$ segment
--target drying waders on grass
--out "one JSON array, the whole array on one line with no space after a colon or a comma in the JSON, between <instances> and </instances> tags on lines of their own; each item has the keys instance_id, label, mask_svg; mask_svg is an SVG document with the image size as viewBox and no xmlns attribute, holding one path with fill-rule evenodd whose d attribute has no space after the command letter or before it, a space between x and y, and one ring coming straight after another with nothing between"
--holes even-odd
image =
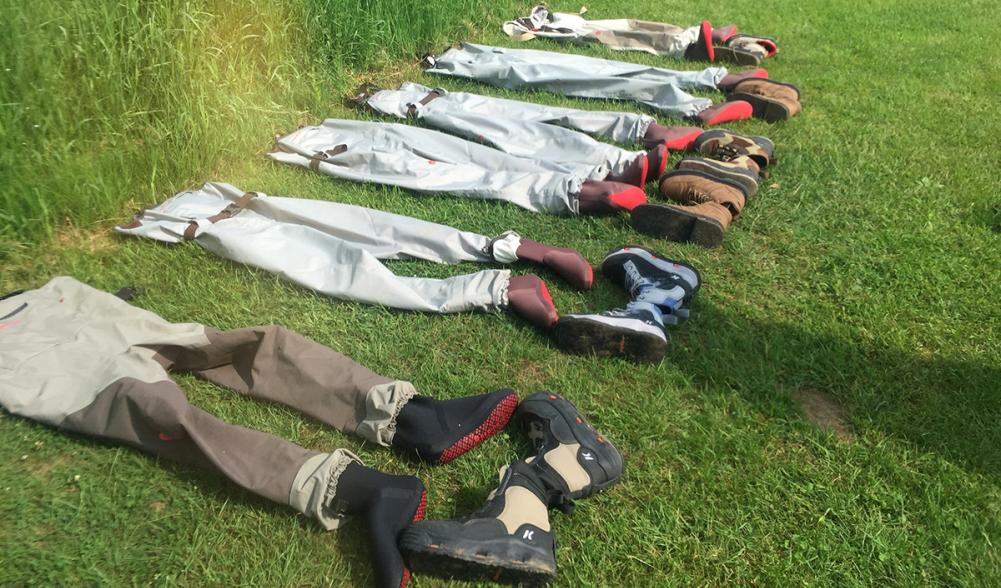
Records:
<instances>
[{"instance_id":1,"label":"drying waders on grass","mask_svg":"<svg viewBox=\"0 0 1001 588\"><path fill-rule=\"evenodd\" d=\"M537 89L568 96L638 102L664 114L692 119L713 105L712 100L687 94L686 89L718 91L718 84L728 72L725 68L714 67L696 71L675 71L643 65L555 52L493 47L466 43L457 48L452 48L436 59L428 59L428 72L448 76L475 80L505 89Z\"/></svg>"},{"instance_id":2,"label":"drying waders on grass","mask_svg":"<svg viewBox=\"0 0 1001 588\"><path fill-rule=\"evenodd\" d=\"M638 142L634 137L643 137L653 119L643 120L640 115L625 115L616 118L614 113L599 113L592 117L589 113L459 92L452 93L409 82L401 85L400 89L379 91L367 99L368 106L383 114L403 118L416 118L429 127L484 144L514 156L536 161L546 161L584 170L590 169L587 179L601 180L610 175L621 176L637 159L647 155L642 151L631 151L597 141L586 134L573 130L574 125L587 128L596 134L606 133L623 142ZM548 123L564 121L568 123L561 126Z\"/></svg>"},{"instance_id":3,"label":"drying waders on grass","mask_svg":"<svg viewBox=\"0 0 1001 588\"><path fill-rule=\"evenodd\" d=\"M452 264L470 261L512 263L521 238L511 231L496 239L405 216L340 203L246 193L225 183L207 183L200 189L182 192L156 207L142 211L131 224L115 227L118 232L174 243L190 239L219 256L276 273L293 282L327 296L407 310L447 313L475 310L492 311L506 307L510 270L492 270L442 279L396 276L379 260L416 259Z\"/></svg>"},{"instance_id":4,"label":"drying waders on grass","mask_svg":"<svg viewBox=\"0 0 1001 588\"><path fill-rule=\"evenodd\" d=\"M10 296L0 301L0 405L12 413L65 430L119 442L168 459L217 471L240 487L318 520L325 529L337 528L344 516L332 507L341 471L358 458L342 448L329 453L310 451L278 437L224 422L189 404L183 391L171 379L166 370L191 372L204 379L252 397L285 404L343 432L358 435L381 446L391 444L399 411L416 392L410 383L380 376L346 357L288 330L272 326L220 331L196 323L176 324L68 277L58 277L37 289Z\"/></svg>"},{"instance_id":5,"label":"drying waders on grass","mask_svg":"<svg viewBox=\"0 0 1001 588\"><path fill-rule=\"evenodd\" d=\"M591 172L590 166L579 166L575 171L564 165L515 157L492 148L432 130L402 124L329 119L318 125L304 127L278 140L278 149L270 154L273 159L343 179L389 185L426 194L446 193L470 198L508 201L531 211L562 215L578 214L578 202L576 197Z\"/></svg>"},{"instance_id":6,"label":"drying waders on grass","mask_svg":"<svg viewBox=\"0 0 1001 588\"><path fill-rule=\"evenodd\" d=\"M630 19L589 20L578 14L551 12L543 6L536 6L529 16L505 23L502 28L506 34L526 41L534 37L580 43L598 43L615 50L639 51L667 57L683 58L687 49L699 39L700 26L694 26L686 28L664 23Z\"/></svg>"}]
</instances>

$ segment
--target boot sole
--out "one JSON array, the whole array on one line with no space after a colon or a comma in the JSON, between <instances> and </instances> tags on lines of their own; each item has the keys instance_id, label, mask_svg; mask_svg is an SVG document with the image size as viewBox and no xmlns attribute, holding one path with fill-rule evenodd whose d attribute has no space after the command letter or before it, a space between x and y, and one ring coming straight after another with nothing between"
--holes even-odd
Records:
<instances>
[{"instance_id":1,"label":"boot sole","mask_svg":"<svg viewBox=\"0 0 1001 588\"><path fill-rule=\"evenodd\" d=\"M654 335L586 319L573 317L562 317L554 329L554 337L560 350L579 355L594 355L600 357L623 357L632 361L642 363L656 363L663 359L667 348L666 341Z\"/></svg>"},{"instance_id":2,"label":"boot sole","mask_svg":"<svg viewBox=\"0 0 1001 588\"><path fill-rule=\"evenodd\" d=\"M532 552L522 549L512 549L509 541L490 541L470 542L469 548L461 551L444 547L427 534L411 528L404 531L400 540L400 549L405 553L409 568L415 573L449 577L468 581L485 580L493 582L509 584L543 585L556 578L556 570L527 561Z\"/></svg>"},{"instance_id":3,"label":"boot sole","mask_svg":"<svg viewBox=\"0 0 1001 588\"><path fill-rule=\"evenodd\" d=\"M644 205L636 208L631 217L631 224L638 232L677 242L692 242L707 248L714 248L720 246L723 242L725 231L721 224L712 219L687 212L678 207L672 207L661 205Z\"/></svg>"},{"instance_id":4,"label":"boot sole","mask_svg":"<svg viewBox=\"0 0 1001 588\"><path fill-rule=\"evenodd\" d=\"M790 116L788 108L779 101L757 95L738 92L730 95L728 100L740 100L748 102L752 105L753 111L753 116L771 123L787 120Z\"/></svg>"},{"instance_id":5,"label":"boot sole","mask_svg":"<svg viewBox=\"0 0 1001 588\"><path fill-rule=\"evenodd\" d=\"M549 424L548 428L558 442L564 445L576 444L598 456L598 463L604 472L609 473L609 479L599 483L592 483L590 488L572 497L577 500L604 491L620 481L623 470L623 458L615 446L596 431L570 402L548 392L537 392L526 398L519 407L518 415L524 430L529 431L532 420L548 420Z\"/></svg>"}]
</instances>

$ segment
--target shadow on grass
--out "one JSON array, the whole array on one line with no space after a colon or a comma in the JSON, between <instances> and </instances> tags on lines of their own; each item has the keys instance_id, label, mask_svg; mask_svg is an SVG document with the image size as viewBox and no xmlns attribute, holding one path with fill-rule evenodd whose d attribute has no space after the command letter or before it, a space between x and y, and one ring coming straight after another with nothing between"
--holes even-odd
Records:
<instances>
[{"instance_id":1,"label":"shadow on grass","mask_svg":"<svg viewBox=\"0 0 1001 588\"><path fill-rule=\"evenodd\" d=\"M1001 367L986 357L941 357L931 354L926 356L865 342L812 333L795 324L766 322L735 314L723 308L701 304L693 321L675 337L675 347L667 359L689 374L699 388L727 388L740 394L763 412L777 418L799 418L800 409L795 406L796 398L806 394L820 394L839 403L859 436L875 429L912 443L917 449L938 454L965 469L991 475L1001 474L1001 429L997 425L1001 416Z\"/></svg>"}]
</instances>

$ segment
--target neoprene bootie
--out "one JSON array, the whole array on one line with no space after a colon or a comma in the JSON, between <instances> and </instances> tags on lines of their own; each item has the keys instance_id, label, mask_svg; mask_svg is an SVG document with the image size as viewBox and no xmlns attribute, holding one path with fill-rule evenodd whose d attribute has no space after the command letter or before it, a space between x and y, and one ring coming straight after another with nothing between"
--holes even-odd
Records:
<instances>
[{"instance_id":1,"label":"neoprene bootie","mask_svg":"<svg viewBox=\"0 0 1001 588\"><path fill-rule=\"evenodd\" d=\"M704 61L715 62L715 55L712 37L713 30L710 21L702 21L699 31L699 35L696 41L686 49L684 56L689 60Z\"/></svg>"},{"instance_id":2,"label":"neoprene bootie","mask_svg":"<svg viewBox=\"0 0 1001 588\"><path fill-rule=\"evenodd\" d=\"M594 274L591 264L575 249L556 247L528 239L522 238L515 254L518 258L543 265L551 269L577 288L590 289L593 283Z\"/></svg>"},{"instance_id":3,"label":"neoprene bootie","mask_svg":"<svg viewBox=\"0 0 1001 588\"><path fill-rule=\"evenodd\" d=\"M721 79L717 86L721 91L728 92L739 82L750 79L767 79L769 75L766 69L760 68L728 74Z\"/></svg>"},{"instance_id":4,"label":"neoprene bootie","mask_svg":"<svg viewBox=\"0 0 1001 588\"><path fill-rule=\"evenodd\" d=\"M711 106L698 113L696 116L702 123L708 126L742 120L746 120L752 117L754 112L752 104L748 102L735 99Z\"/></svg>"},{"instance_id":5,"label":"neoprene bootie","mask_svg":"<svg viewBox=\"0 0 1001 588\"><path fill-rule=\"evenodd\" d=\"M550 498L539 468L520 460L501 470L500 483L480 509L471 515L459 519L423 521L410 526L401 534L399 545L414 572L463 579L522 584L543 584L556 577L555 542L549 520L548 509Z\"/></svg>"},{"instance_id":6,"label":"neoprene bootie","mask_svg":"<svg viewBox=\"0 0 1001 588\"><path fill-rule=\"evenodd\" d=\"M580 214L597 214L630 211L637 206L646 202L646 193L640 188L633 185L617 182L588 180L583 183L581 191L576 195L578 200L578 210Z\"/></svg>"},{"instance_id":7,"label":"neoprene bootie","mask_svg":"<svg viewBox=\"0 0 1001 588\"><path fill-rule=\"evenodd\" d=\"M641 154L630 162L620 173L610 173L603 179L606 181L623 183L642 188L647 181L650 170L650 162L647 154Z\"/></svg>"},{"instance_id":8,"label":"neoprene bootie","mask_svg":"<svg viewBox=\"0 0 1001 588\"><path fill-rule=\"evenodd\" d=\"M546 331L550 330L555 324L559 317L552 299L544 282L536 276L532 275L516 276L510 278L507 295L510 309L527 320L535 326Z\"/></svg>"},{"instance_id":9,"label":"neoprene bootie","mask_svg":"<svg viewBox=\"0 0 1001 588\"><path fill-rule=\"evenodd\" d=\"M701 287L701 277L699 272L692 266L683 262L667 259L652 251L637 246L625 246L611 250L603 260L601 266L602 273L608 279L626 290L634 301L644 302L654 304L677 317L686 318L688 313L683 309L691 300Z\"/></svg>"},{"instance_id":10,"label":"neoprene bootie","mask_svg":"<svg viewBox=\"0 0 1001 588\"><path fill-rule=\"evenodd\" d=\"M425 462L433 464L445 464L464 454L503 429L510 419L518 403L517 393L510 389L502 389L490 393L447 400L438 400L424 396L415 396L406 402L397 416L392 445L408 452Z\"/></svg>"},{"instance_id":11,"label":"neoprene bootie","mask_svg":"<svg viewBox=\"0 0 1001 588\"><path fill-rule=\"evenodd\" d=\"M668 150L679 151L687 151L691 149L699 135L703 133L703 129L696 127L665 127L655 122L650 124L640 142L646 148L652 148L659 144L663 144Z\"/></svg>"},{"instance_id":12,"label":"neoprene bootie","mask_svg":"<svg viewBox=\"0 0 1001 588\"><path fill-rule=\"evenodd\" d=\"M404 588L410 579L410 571L406 566L398 547L401 532L410 525L423 519L426 506L426 491L421 481L415 477L389 475L356 463L350 463L340 475L337 481L331 508L337 512L364 517L368 529L371 561L375 577L375 583L378 588Z\"/></svg>"}]
</instances>

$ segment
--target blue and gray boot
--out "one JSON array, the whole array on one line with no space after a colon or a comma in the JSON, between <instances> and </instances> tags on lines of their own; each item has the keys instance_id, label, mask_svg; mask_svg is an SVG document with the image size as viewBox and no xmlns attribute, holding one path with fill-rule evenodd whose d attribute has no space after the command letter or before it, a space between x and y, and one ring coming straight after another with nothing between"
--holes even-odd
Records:
<instances>
[{"instance_id":1,"label":"blue and gray boot","mask_svg":"<svg viewBox=\"0 0 1001 588\"><path fill-rule=\"evenodd\" d=\"M568 314L561 317L554 328L553 334L560 349L566 352L578 354L592 354L602 357L622 357L639 362L657 362L663 358L667 347L667 337L664 327L664 314L658 305L644 301L632 301L623 309L616 309L596 314Z\"/></svg>"},{"instance_id":2,"label":"blue and gray boot","mask_svg":"<svg viewBox=\"0 0 1001 588\"><path fill-rule=\"evenodd\" d=\"M691 266L680 262L666 259L648 250L633 246L619 247L608 253L602 263L602 272L608 279L621 286L629 293L634 303L643 303L657 306L664 313L663 324L676 325L679 318L688 318L688 310L683 307L690 302L701 286L701 278L699 272Z\"/></svg>"}]
</instances>

